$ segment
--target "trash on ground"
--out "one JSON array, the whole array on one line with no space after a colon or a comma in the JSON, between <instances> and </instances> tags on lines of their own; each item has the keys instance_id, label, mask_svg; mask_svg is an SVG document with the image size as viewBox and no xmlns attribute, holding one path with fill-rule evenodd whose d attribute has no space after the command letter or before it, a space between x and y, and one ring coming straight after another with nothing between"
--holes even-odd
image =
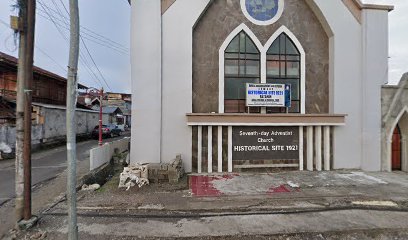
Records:
<instances>
[{"instance_id":1,"label":"trash on ground","mask_svg":"<svg viewBox=\"0 0 408 240\"><path fill-rule=\"evenodd\" d=\"M8 153L6 154L12 153L12 148L10 146L3 142L0 142L0 151L4 153Z\"/></svg>"},{"instance_id":2,"label":"trash on ground","mask_svg":"<svg viewBox=\"0 0 408 240\"><path fill-rule=\"evenodd\" d=\"M89 185L85 184L83 185L81 190L88 191L94 191L100 188L100 185L99 184L95 184Z\"/></svg>"}]
</instances>

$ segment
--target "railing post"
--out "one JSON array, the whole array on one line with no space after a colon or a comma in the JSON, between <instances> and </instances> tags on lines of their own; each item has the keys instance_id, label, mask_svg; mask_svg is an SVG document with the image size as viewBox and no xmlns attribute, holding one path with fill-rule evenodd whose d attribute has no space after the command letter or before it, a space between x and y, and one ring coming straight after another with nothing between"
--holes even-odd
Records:
<instances>
[{"instance_id":1,"label":"railing post","mask_svg":"<svg viewBox=\"0 0 408 240\"><path fill-rule=\"evenodd\" d=\"M222 131L223 127L222 126L218 126L218 131L217 135L218 141L217 139L218 149L218 171L220 174L223 170L222 161L223 163L222 154L222 145L223 147L222 140Z\"/></svg>"},{"instance_id":2,"label":"railing post","mask_svg":"<svg viewBox=\"0 0 408 240\"><path fill-rule=\"evenodd\" d=\"M313 126L308 126L307 129L307 167L308 171L313 171Z\"/></svg>"},{"instance_id":3,"label":"railing post","mask_svg":"<svg viewBox=\"0 0 408 240\"><path fill-rule=\"evenodd\" d=\"M322 169L322 150L321 152L322 144L322 139L321 141L322 135L322 127L320 126L316 126L315 129L315 142L316 160L316 169L317 171L321 171Z\"/></svg>"},{"instance_id":4,"label":"railing post","mask_svg":"<svg viewBox=\"0 0 408 240\"><path fill-rule=\"evenodd\" d=\"M331 168L330 163L330 151L331 153L330 144L330 126L325 126L324 129L324 170L326 171L330 171Z\"/></svg>"},{"instance_id":5,"label":"railing post","mask_svg":"<svg viewBox=\"0 0 408 240\"><path fill-rule=\"evenodd\" d=\"M304 157L303 153L304 145L303 126L300 126L299 129L299 170L302 171L304 170Z\"/></svg>"},{"instance_id":6,"label":"railing post","mask_svg":"<svg viewBox=\"0 0 408 240\"><path fill-rule=\"evenodd\" d=\"M202 126L198 126L198 137L197 137L198 144L197 161L198 159L197 167L197 171L198 173L202 173Z\"/></svg>"},{"instance_id":7,"label":"railing post","mask_svg":"<svg viewBox=\"0 0 408 240\"><path fill-rule=\"evenodd\" d=\"M207 156L208 164L208 173L212 173L212 155L212 126L208 126L208 139L207 143L208 151L208 158Z\"/></svg>"},{"instance_id":8,"label":"railing post","mask_svg":"<svg viewBox=\"0 0 408 240\"><path fill-rule=\"evenodd\" d=\"M232 152L233 148L232 143L232 126L228 126L228 172L232 172L233 171L232 156Z\"/></svg>"}]
</instances>

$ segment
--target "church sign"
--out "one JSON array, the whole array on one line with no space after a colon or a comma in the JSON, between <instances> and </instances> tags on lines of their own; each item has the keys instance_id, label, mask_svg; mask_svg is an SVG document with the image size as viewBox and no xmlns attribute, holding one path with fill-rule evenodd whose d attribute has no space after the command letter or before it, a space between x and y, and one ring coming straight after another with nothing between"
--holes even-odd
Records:
<instances>
[{"instance_id":1,"label":"church sign","mask_svg":"<svg viewBox=\"0 0 408 240\"><path fill-rule=\"evenodd\" d=\"M249 107L290 107L291 100L289 99L291 98L290 94L291 90L290 85L280 84L258 84L246 83L246 106Z\"/></svg>"},{"instance_id":2,"label":"church sign","mask_svg":"<svg viewBox=\"0 0 408 240\"><path fill-rule=\"evenodd\" d=\"M299 160L299 127L255 127L243 126L241 127L233 127L232 148L233 152L232 156L233 160Z\"/></svg>"}]
</instances>

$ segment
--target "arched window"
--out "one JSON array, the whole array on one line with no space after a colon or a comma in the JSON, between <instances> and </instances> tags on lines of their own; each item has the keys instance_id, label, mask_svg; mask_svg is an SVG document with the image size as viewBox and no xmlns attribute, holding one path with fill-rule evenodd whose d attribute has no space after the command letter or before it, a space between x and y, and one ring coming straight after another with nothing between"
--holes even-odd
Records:
<instances>
[{"instance_id":1,"label":"arched window","mask_svg":"<svg viewBox=\"0 0 408 240\"><path fill-rule=\"evenodd\" d=\"M301 77L301 56L299 51L294 44L290 38L283 32L272 44L267 53L267 59L266 66L267 72L266 81L267 83L286 84L291 84L291 107L289 108L289 112L296 113L300 113L301 107L300 79ZM287 110L284 108L267 108L268 113L284 112Z\"/></svg>"},{"instance_id":2,"label":"arched window","mask_svg":"<svg viewBox=\"0 0 408 240\"><path fill-rule=\"evenodd\" d=\"M225 51L224 57L225 59L224 82L224 112L229 113L242 113L248 111L245 106L246 92L246 83L260 83L260 52L254 43L244 31L241 31L229 44ZM260 108L251 108L250 112L259 112Z\"/></svg>"}]
</instances>

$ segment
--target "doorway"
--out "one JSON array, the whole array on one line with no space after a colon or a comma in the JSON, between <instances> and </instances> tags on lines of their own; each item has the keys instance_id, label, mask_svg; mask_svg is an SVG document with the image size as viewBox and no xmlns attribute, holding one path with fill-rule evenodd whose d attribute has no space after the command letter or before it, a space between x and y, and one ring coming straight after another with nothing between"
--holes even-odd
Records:
<instances>
[{"instance_id":1,"label":"doorway","mask_svg":"<svg viewBox=\"0 0 408 240\"><path fill-rule=\"evenodd\" d=\"M401 161L402 157L401 144L401 134L399 126L397 125L394 130L392 138L392 170L395 171L401 171Z\"/></svg>"}]
</instances>

